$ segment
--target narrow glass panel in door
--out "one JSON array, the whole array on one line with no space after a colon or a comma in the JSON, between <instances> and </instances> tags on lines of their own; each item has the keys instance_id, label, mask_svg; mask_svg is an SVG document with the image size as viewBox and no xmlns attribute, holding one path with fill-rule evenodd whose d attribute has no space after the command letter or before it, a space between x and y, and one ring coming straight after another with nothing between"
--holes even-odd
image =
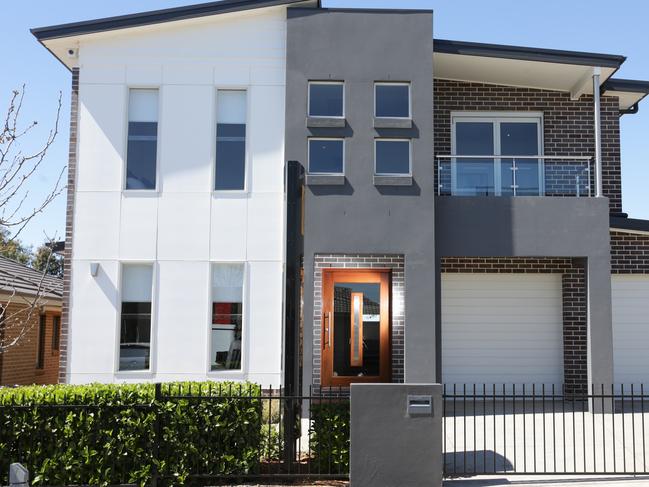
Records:
<instances>
[{"instance_id":1,"label":"narrow glass panel in door","mask_svg":"<svg viewBox=\"0 0 649 487\"><path fill-rule=\"evenodd\" d=\"M389 382L390 357L389 318L389 273L385 271L363 270L330 270L323 273L323 339L322 380L323 385L347 385L353 382Z\"/></svg>"},{"instance_id":2,"label":"narrow glass panel in door","mask_svg":"<svg viewBox=\"0 0 649 487\"><path fill-rule=\"evenodd\" d=\"M455 174L455 187L454 194L462 196L493 196L495 191L494 170L494 158L479 159L458 157L455 163L456 167ZM476 156L495 154L494 147L494 124L490 122L457 122L455 126L456 154Z\"/></svg>"},{"instance_id":3,"label":"narrow glass panel in door","mask_svg":"<svg viewBox=\"0 0 649 487\"><path fill-rule=\"evenodd\" d=\"M506 196L539 196L541 192L540 182L541 178L541 167L539 159L517 158L502 157L501 162L501 195ZM534 156L539 154L539 124L535 122L500 122L500 153L504 156Z\"/></svg>"}]
</instances>

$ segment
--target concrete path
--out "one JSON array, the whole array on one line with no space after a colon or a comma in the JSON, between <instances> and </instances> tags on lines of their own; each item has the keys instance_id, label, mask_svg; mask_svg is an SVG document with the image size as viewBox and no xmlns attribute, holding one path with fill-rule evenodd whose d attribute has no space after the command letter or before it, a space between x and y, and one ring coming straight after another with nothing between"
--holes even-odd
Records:
<instances>
[{"instance_id":1,"label":"concrete path","mask_svg":"<svg viewBox=\"0 0 649 487\"><path fill-rule=\"evenodd\" d=\"M444 487L497 487L501 486L522 487L602 487L606 486L617 487L649 487L649 476L640 477L620 476L502 476L478 476L473 478L445 480Z\"/></svg>"},{"instance_id":2,"label":"concrete path","mask_svg":"<svg viewBox=\"0 0 649 487\"><path fill-rule=\"evenodd\" d=\"M545 412L521 410L481 414L468 414L444 419L444 445L446 472L462 474L501 472L556 473L605 473L621 475L636 472L649 472L649 412L630 412L611 414L592 414L586 411L552 411L552 405L547 404Z\"/></svg>"}]
</instances>

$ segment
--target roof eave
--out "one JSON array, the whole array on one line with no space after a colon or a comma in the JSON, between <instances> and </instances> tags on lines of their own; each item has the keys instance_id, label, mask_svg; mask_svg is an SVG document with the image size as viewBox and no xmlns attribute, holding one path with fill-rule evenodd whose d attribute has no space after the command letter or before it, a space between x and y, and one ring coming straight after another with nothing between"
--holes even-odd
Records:
<instances>
[{"instance_id":1,"label":"roof eave","mask_svg":"<svg viewBox=\"0 0 649 487\"><path fill-rule=\"evenodd\" d=\"M619 68L626 60L625 56L618 55L573 51L505 45L491 44L439 39L434 39L434 51L438 53L473 56L490 57L542 62L615 68Z\"/></svg>"},{"instance_id":2,"label":"roof eave","mask_svg":"<svg viewBox=\"0 0 649 487\"><path fill-rule=\"evenodd\" d=\"M31 33L41 42L54 39L74 36L85 35L115 30L190 19L207 16L262 8L300 3L307 0L222 0L222 1L144 12L64 24L29 29ZM319 8L321 0L317 0Z\"/></svg>"}]
</instances>

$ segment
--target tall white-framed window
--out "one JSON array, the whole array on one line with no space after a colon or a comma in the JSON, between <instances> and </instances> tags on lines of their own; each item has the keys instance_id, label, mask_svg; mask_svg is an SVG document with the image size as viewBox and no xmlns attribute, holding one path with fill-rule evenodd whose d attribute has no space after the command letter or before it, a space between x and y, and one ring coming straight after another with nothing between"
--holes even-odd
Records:
<instances>
[{"instance_id":1,"label":"tall white-framed window","mask_svg":"<svg viewBox=\"0 0 649 487\"><path fill-rule=\"evenodd\" d=\"M128 99L128 132L127 141L126 172L124 186L125 190L156 190L157 184L157 162L159 99L159 89L152 89L130 88Z\"/></svg>"},{"instance_id":2,"label":"tall white-framed window","mask_svg":"<svg viewBox=\"0 0 649 487\"><path fill-rule=\"evenodd\" d=\"M308 85L308 116L318 118L345 118L345 90L344 82L340 81L310 81Z\"/></svg>"},{"instance_id":3,"label":"tall white-framed window","mask_svg":"<svg viewBox=\"0 0 649 487\"><path fill-rule=\"evenodd\" d=\"M308 139L308 174L339 175L344 174L345 169L344 160L345 143L343 138L319 138L316 137Z\"/></svg>"},{"instance_id":4,"label":"tall white-framed window","mask_svg":"<svg viewBox=\"0 0 649 487\"><path fill-rule=\"evenodd\" d=\"M402 82L376 82L374 86L374 105L375 117L380 118L386 118L409 119L412 117L411 87L410 83Z\"/></svg>"},{"instance_id":5,"label":"tall white-framed window","mask_svg":"<svg viewBox=\"0 0 649 487\"><path fill-rule=\"evenodd\" d=\"M217 106L216 110L217 114L214 189L218 191L243 191L246 187L247 133L247 90L218 89L216 99Z\"/></svg>"},{"instance_id":6,"label":"tall white-framed window","mask_svg":"<svg viewBox=\"0 0 649 487\"><path fill-rule=\"evenodd\" d=\"M375 141L375 175L396 176L407 176L411 175L412 161L412 150L411 139L376 138Z\"/></svg>"},{"instance_id":7,"label":"tall white-framed window","mask_svg":"<svg viewBox=\"0 0 649 487\"><path fill-rule=\"evenodd\" d=\"M452 136L452 154L459 156L451 160L451 180L452 194L462 196L542 196L544 192L544 165L542 159L531 156L543 156L543 115L539 112L489 113L485 112L460 112L451 114ZM462 155L471 157L461 158Z\"/></svg>"},{"instance_id":8,"label":"tall white-framed window","mask_svg":"<svg viewBox=\"0 0 649 487\"><path fill-rule=\"evenodd\" d=\"M210 359L210 371L242 370L242 357L245 310L245 271L246 267L244 263L212 263L211 268Z\"/></svg>"},{"instance_id":9,"label":"tall white-framed window","mask_svg":"<svg viewBox=\"0 0 649 487\"><path fill-rule=\"evenodd\" d=\"M153 284L153 264L147 263L123 263L121 269L121 304L120 323L119 356L118 370L122 372L127 371L149 371L151 367L152 308Z\"/></svg>"}]
</instances>

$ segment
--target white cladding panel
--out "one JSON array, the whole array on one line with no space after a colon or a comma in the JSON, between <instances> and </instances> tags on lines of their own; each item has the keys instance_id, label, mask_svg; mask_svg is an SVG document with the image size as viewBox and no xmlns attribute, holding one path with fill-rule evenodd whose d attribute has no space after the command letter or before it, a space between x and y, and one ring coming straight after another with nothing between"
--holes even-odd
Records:
<instances>
[{"instance_id":1,"label":"white cladding panel","mask_svg":"<svg viewBox=\"0 0 649 487\"><path fill-rule=\"evenodd\" d=\"M80 89L79 102L79 129L78 152L79 160L76 187L77 191L118 191L122 188L123 155L125 151L126 131L126 107L127 91L125 86L115 85L82 85Z\"/></svg>"},{"instance_id":2,"label":"white cladding panel","mask_svg":"<svg viewBox=\"0 0 649 487\"><path fill-rule=\"evenodd\" d=\"M612 275L612 303L613 325L614 361L614 380L616 384L649 384L649 275Z\"/></svg>"},{"instance_id":3,"label":"white cladding panel","mask_svg":"<svg viewBox=\"0 0 649 487\"><path fill-rule=\"evenodd\" d=\"M70 376L71 382L203 379L251 379L278 386L281 381L284 205L283 196L286 7L276 7L92 35L82 40L79 47L80 77L79 159L74 221L73 250L72 324ZM116 373L119 336L119 263L154 262L152 371L144 373ZM209 270L212 262L246 262L247 281L244 293L243 371L209 372L210 281ZM213 192L218 90L246 90L248 188L246 192ZM151 103L128 104L130 88L159 90L158 109L157 191L123 192L128 116L155 112ZM90 277L89 264L96 261L101 263L99 277ZM108 280L104 268L113 272Z\"/></svg>"},{"instance_id":4,"label":"white cladding panel","mask_svg":"<svg viewBox=\"0 0 649 487\"><path fill-rule=\"evenodd\" d=\"M459 274L449 273L442 275L442 368L443 382L449 384L563 384L562 306L561 274Z\"/></svg>"}]
</instances>

